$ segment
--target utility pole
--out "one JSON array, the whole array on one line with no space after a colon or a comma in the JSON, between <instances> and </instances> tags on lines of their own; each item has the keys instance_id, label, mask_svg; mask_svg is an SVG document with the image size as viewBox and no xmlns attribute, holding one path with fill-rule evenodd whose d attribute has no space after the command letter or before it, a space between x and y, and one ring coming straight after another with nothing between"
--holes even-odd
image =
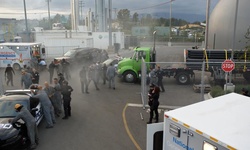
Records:
<instances>
[{"instance_id":1,"label":"utility pole","mask_svg":"<svg viewBox=\"0 0 250 150\"><path fill-rule=\"evenodd\" d=\"M171 31L172 26L171 28L172 24L171 26L172 22L172 0L170 0L170 13L169 26L169 41L168 46L171 46L171 37L172 39L171 35L172 29Z\"/></svg>"},{"instance_id":2,"label":"utility pole","mask_svg":"<svg viewBox=\"0 0 250 150\"><path fill-rule=\"evenodd\" d=\"M210 12L209 14L210 10L210 0L207 0L206 16L206 24L205 39L205 49L209 48L208 47L208 38L209 24Z\"/></svg>"},{"instance_id":3,"label":"utility pole","mask_svg":"<svg viewBox=\"0 0 250 150\"><path fill-rule=\"evenodd\" d=\"M85 3L83 1L79 1L80 13L81 11L80 19L82 22L82 24L84 24L83 17L83 12L82 11Z\"/></svg>"},{"instance_id":4,"label":"utility pole","mask_svg":"<svg viewBox=\"0 0 250 150\"><path fill-rule=\"evenodd\" d=\"M48 6L48 29L50 30L51 29L51 25L50 12L50 4L48 4L52 1L51 0L47 0Z\"/></svg>"},{"instance_id":5,"label":"utility pole","mask_svg":"<svg viewBox=\"0 0 250 150\"><path fill-rule=\"evenodd\" d=\"M109 47L112 47L112 0L107 1L109 2Z\"/></svg>"},{"instance_id":6,"label":"utility pole","mask_svg":"<svg viewBox=\"0 0 250 150\"><path fill-rule=\"evenodd\" d=\"M231 58L232 62L234 60L234 56L235 44L235 40L236 32L237 22L238 10L239 0L236 0L235 17L234 15L234 27L233 36L232 47ZM232 72L230 72L229 80L229 84L231 84L232 80Z\"/></svg>"},{"instance_id":7,"label":"utility pole","mask_svg":"<svg viewBox=\"0 0 250 150\"><path fill-rule=\"evenodd\" d=\"M30 38L28 29L27 16L26 8L26 4L25 0L23 0L24 6L25 20L26 29L26 33L28 40L28 42L30 42Z\"/></svg>"}]
</instances>

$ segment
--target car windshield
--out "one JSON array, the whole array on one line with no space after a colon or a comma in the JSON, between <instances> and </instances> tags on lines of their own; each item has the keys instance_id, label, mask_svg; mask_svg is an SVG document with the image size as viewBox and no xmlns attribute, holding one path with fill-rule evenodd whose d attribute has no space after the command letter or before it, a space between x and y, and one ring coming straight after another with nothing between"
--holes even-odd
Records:
<instances>
[{"instance_id":1,"label":"car windshield","mask_svg":"<svg viewBox=\"0 0 250 150\"><path fill-rule=\"evenodd\" d=\"M24 106L24 107L28 107L26 106L28 105L26 101L22 101L6 100L1 100L0 103L0 118L13 117L14 117L18 114L17 113L14 108L15 104L20 104Z\"/></svg>"},{"instance_id":2,"label":"car windshield","mask_svg":"<svg viewBox=\"0 0 250 150\"><path fill-rule=\"evenodd\" d=\"M76 50L70 50L63 55L66 57L71 57L75 54Z\"/></svg>"}]
</instances>

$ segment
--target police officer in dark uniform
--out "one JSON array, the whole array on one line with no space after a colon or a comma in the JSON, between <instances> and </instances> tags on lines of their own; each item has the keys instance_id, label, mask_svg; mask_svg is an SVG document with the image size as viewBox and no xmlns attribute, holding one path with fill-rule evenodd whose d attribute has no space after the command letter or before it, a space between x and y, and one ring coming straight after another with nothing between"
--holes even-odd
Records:
<instances>
[{"instance_id":1,"label":"police officer in dark uniform","mask_svg":"<svg viewBox=\"0 0 250 150\"><path fill-rule=\"evenodd\" d=\"M71 98L71 93L73 90L74 89L70 86L69 86L67 81L63 81L62 92L61 92L63 96L63 103L65 116L61 119L68 119L69 116L71 116L71 104L70 106Z\"/></svg>"},{"instance_id":2,"label":"police officer in dark uniform","mask_svg":"<svg viewBox=\"0 0 250 150\"><path fill-rule=\"evenodd\" d=\"M59 79L58 82L60 85L61 87L63 84L63 82L65 79L62 73L59 73L58 76Z\"/></svg>"}]
</instances>

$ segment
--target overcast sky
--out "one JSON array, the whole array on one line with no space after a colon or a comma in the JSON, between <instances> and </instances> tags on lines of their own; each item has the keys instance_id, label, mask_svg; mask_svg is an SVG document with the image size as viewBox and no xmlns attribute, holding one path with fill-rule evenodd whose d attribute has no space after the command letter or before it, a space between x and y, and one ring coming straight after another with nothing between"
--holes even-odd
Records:
<instances>
[{"instance_id":1,"label":"overcast sky","mask_svg":"<svg viewBox=\"0 0 250 150\"><path fill-rule=\"evenodd\" d=\"M118 8L116 10L128 8L131 12L131 16L135 12L140 13L169 12L169 5L170 7L169 0L113 0L113 8ZM175 0L172 4L172 13L200 14L205 14L206 10L206 0ZM9 18L24 19L24 5L23 0L1 0L0 11L0 18ZM46 0L26 0L26 7L28 15L27 14L28 19L41 19L48 16L48 6ZM70 14L70 0L51 0L50 5L51 16L52 16L58 13L68 15ZM94 11L94 0L78 0L84 2L84 7L83 9L85 13L90 7ZM214 7L219 0L211 0L211 9ZM106 0L107 4L108 0Z\"/></svg>"}]
</instances>

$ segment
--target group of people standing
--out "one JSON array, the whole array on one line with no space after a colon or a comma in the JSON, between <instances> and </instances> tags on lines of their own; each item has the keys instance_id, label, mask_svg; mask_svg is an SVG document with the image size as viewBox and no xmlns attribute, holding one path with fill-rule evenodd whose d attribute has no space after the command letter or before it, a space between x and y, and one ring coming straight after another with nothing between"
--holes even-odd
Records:
<instances>
[{"instance_id":1,"label":"group of people standing","mask_svg":"<svg viewBox=\"0 0 250 150\"><path fill-rule=\"evenodd\" d=\"M109 84L108 83L109 88L111 88L115 90L115 80L116 70L112 63L108 66L104 63L102 66L99 62L92 64L88 67L84 66L83 66L79 73L80 80L81 84L81 89L82 93L89 93L88 88L88 87L92 80L95 86L96 90L100 90L98 86L100 78L102 78L103 82L103 84L106 84L106 80L108 80Z\"/></svg>"},{"instance_id":2,"label":"group of people standing","mask_svg":"<svg viewBox=\"0 0 250 150\"><path fill-rule=\"evenodd\" d=\"M150 84L154 84L161 88L161 92L165 92L165 90L162 80L163 82L163 78L164 74L162 70L159 65L155 68L151 68L149 74L149 82Z\"/></svg>"}]
</instances>

